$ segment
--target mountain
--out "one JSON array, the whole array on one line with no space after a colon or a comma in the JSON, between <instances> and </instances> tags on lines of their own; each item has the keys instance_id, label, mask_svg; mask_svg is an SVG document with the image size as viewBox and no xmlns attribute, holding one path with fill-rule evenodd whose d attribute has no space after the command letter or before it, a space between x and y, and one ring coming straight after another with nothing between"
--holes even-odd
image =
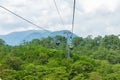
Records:
<instances>
[{"instance_id":1,"label":"mountain","mask_svg":"<svg viewBox=\"0 0 120 80\"><path fill-rule=\"evenodd\" d=\"M24 41L30 41L34 39L40 39L48 37L48 36L53 37L57 35L65 36L66 37L67 36L67 32L71 33L69 32L71 31L64 30L52 32L48 31L40 30L27 30L27 31L13 32L9 34L5 35L0 35L0 39L3 39L6 43L6 44L11 45L15 46L13 45L18 45L22 43ZM74 37L78 35L73 34L73 38Z\"/></svg>"},{"instance_id":2,"label":"mountain","mask_svg":"<svg viewBox=\"0 0 120 80\"><path fill-rule=\"evenodd\" d=\"M4 40L7 44L12 45L18 45L24 41L24 40L27 41L31 41L33 39L40 39L44 37L47 37L48 36L50 32L48 32L41 30L28 30L28 31L14 32L7 35L0 35L0 38Z\"/></svg>"},{"instance_id":3,"label":"mountain","mask_svg":"<svg viewBox=\"0 0 120 80\"><path fill-rule=\"evenodd\" d=\"M49 36L56 37L54 36L58 35L62 36L67 37L67 34L71 34L74 38L75 37L78 36L74 34L72 35L72 33L70 31L66 30L62 30L60 31L56 31L52 32ZM69 35L69 36L70 36L71 35Z\"/></svg>"}]
</instances>

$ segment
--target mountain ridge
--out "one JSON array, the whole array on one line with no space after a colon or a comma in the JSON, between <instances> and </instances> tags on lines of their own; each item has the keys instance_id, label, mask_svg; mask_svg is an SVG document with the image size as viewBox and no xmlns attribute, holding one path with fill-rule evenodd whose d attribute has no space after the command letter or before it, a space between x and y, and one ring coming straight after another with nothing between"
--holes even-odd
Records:
<instances>
[{"instance_id":1,"label":"mountain ridge","mask_svg":"<svg viewBox=\"0 0 120 80\"><path fill-rule=\"evenodd\" d=\"M30 41L34 39L40 39L48 37L48 36L53 37L57 36L58 35L67 37L66 36L66 32L69 32L71 35L70 31L67 30L55 31L54 32L42 30L27 30L25 31L13 32L6 35L0 35L0 39L3 39L6 43L6 44L15 46L13 45L19 45L20 44L24 41ZM78 35L74 34L73 33L73 37L76 37Z\"/></svg>"}]
</instances>

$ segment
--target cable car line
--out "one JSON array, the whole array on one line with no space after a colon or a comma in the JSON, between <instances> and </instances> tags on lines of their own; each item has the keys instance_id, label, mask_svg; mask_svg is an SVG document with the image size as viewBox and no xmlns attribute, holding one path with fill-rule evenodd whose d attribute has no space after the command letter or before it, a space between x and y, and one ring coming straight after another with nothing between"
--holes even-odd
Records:
<instances>
[{"instance_id":1,"label":"cable car line","mask_svg":"<svg viewBox=\"0 0 120 80\"><path fill-rule=\"evenodd\" d=\"M76 0L74 0L73 9L72 23L72 30L71 31L66 33L67 35L67 42L68 40L72 41L73 34L74 28L74 24L75 16L75 12ZM0 7L9 12L16 16L29 23L37 27L50 33L52 33L47 30L48 29L44 29L44 28L39 26L32 22L19 15L8 9L0 5ZM57 11L61 21L64 26L64 23L62 17L60 13L57 5L55 0L53 0ZM56 41L56 45L57 43L59 46L60 42L61 41ZM66 43L68 44L66 45L72 45L70 44Z\"/></svg>"},{"instance_id":2,"label":"cable car line","mask_svg":"<svg viewBox=\"0 0 120 80\"><path fill-rule=\"evenodd\" d=\"M48 30L43 28L44 27L41 27L34 23L26 19L19 15L8 9L0 5L1 8L11 13L16 16L29 23L39 28L48 32L50 32Z\"/></svg>"},{"instance_id":3,"label":"cable car line","mask_svg":"<svg viewBox=\"0 0 120 80\"><path fill-rule=\"evenodd\" d=\"M42 28L44 27L41 27L30 21L17 14L10 10L0 5L0 7L9 12L16 16L29 23L43 30L45 30L45 31L50 33L51 34L53 32L50 32L46 29ZM60 41L56 41L56 45L59 45L60 43Z\"/></svg>"},{"instance_id":4,"label":"cable car line","mask_svg":"<svg viewBox=\"0 0 120 80\"><path fill-rule=\"evenodd\" d=\"M75 12L76 4L76 0L74 0L73 10L73 14L72 25L72 36L70 37L73 37L74 26L75 16Z\"/></svg>"},{"instance_id":5,"label":"cable car line","mask_svg":"<svg viewBox=\"0 0 120 80\"><path fill-rule=\"evenodd\" d=\"M55 6L58 14L61 22L63 26L65 25L61 14L57 5L56 0L53 0ZM60 40L56 40L56 45L60 45L61 41ZM63 34L64 34L64 33L63 32ZM63 39L62 38L62 40L63 40Z\"/></svg>"},{"instance_id":6,"label":"cable car line","mask_svg":"<svg viewBox=\"0 0 120 80\"><path fill-rule=\"evenodd\" d=\"M64 25L64 22L61 15L56 2L57 1L53 0L55 5L56 9L61 21L62 25Z\"/></svg>"}]
</instances>

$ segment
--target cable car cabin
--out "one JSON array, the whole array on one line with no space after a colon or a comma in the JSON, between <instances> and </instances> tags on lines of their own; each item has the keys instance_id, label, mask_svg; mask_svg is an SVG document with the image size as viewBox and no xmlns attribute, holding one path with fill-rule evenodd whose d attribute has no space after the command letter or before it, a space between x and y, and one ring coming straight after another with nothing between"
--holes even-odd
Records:
<instances>
[{"instance_id":1,"label":"cable car cabin","mask_svg":"<svg viewBox=\"0 0 120 80\"><path fill-rule=\"evenodd\" d=\"M59 46L60 44L60 40L56 40L56 45Z\"/></svg>"}]
</instances>

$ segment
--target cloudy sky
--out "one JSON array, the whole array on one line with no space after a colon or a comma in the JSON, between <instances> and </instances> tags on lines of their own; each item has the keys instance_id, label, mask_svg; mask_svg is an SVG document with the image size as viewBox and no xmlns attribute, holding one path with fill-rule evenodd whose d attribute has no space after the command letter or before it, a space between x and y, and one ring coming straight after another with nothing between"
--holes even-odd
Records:
<instances>
[{"instance_id":1,"label":"cloudy sky","mask_svg":"<svg viewBox=\"0 0 120 80\"><path fill-rule=\"evenodd\" d=\"M75 33L80 36L94 35L95 36L100 35L117 34L115 35L120 34L120 5L120 0L76 0L76 7L75 22L74 33ZM51 31L64 30L71 30L72 11L73 4L73 0L56 0L60 13L61 14L63 19L64 25L61 22L60 18L58 14L55 6L53 0L0 0L0 6L3 6L14 12L19 15L25 18L42 27L46 29ZM5 34L16 31L33 30L37 30L40 29L26 22L10 13L1 8L0 9L0 35Z\"/></svg>"}]
</instances>

